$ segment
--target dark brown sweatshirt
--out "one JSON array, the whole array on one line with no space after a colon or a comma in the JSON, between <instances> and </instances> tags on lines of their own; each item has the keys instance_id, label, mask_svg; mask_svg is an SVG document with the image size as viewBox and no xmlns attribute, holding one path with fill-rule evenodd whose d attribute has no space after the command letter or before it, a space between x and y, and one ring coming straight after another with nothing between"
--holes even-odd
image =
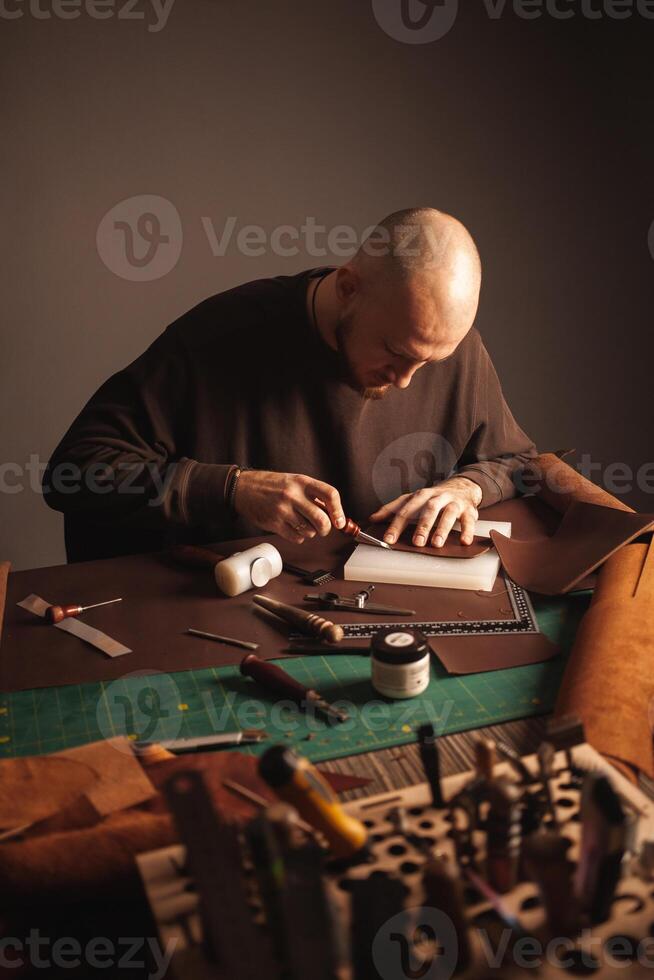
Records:
<instances>
[{"instance_id":1,"label":"dark brown sweatshirt","mask_svg":"<svg viewBox=\"0 0 654 980\"><path fill-rule=\"evenodd\" d=\"M311 277L327 272L321 269L251 282L209 298L175 321L140 357L101 386L76 419L53 454L43 482L46 503L64 513L69 561L160 549L176 542L209 542L262 533L227 511L224 494L227 476L234 465L311 475L339 489L346 514L363 524L380 505L403 493L441 481L456 471L481 485L484 507L515 494L512 475L536 449L509 412L494 367L477 331L473 328L450 357L421 367L406 390L393 388L380 400L365 400L343 379L341 359L316 332L306 312L306 290Z\"/></svg>"}]
</instances>

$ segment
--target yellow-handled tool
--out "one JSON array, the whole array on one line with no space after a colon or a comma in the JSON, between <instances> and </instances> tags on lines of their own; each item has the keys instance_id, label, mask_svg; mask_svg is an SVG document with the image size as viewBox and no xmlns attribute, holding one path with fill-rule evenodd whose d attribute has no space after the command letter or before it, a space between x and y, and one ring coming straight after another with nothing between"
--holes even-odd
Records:
<instances>
[{"instance_id":1,"label":"yellow-handled tool","mask_svg":"<svg viewBox=\"0 0 654 980\"><path fill-rule=\"evenodd\" d=\"M267 750L262 756L259 763L259 774L281 799L295 807L302 818L323 834L329 844L332 855L339 859L353 857L364 849L368 839L368 831L360 821L346 813L330 786L308 760L282 745L276 745Z\"/></svg>"}]
</instances>

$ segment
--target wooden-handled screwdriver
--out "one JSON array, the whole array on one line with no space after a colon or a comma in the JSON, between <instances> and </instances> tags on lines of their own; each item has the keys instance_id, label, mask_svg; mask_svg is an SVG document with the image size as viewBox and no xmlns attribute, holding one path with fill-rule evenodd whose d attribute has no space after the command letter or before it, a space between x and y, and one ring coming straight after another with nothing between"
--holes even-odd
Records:
<instances>
[{"instance_id":1,"label":"wooden-handled screwdriver","mask_svg":"<svg viewBox=\"0 0 654 980\"><path fill-rule=\"evenodd\" d=\"M354 538L357 542L383 548L389 550L393 550L389 544L377 538L362 531L361 528L353 519L346 517L346 522L344 526L337 529L348 536ZM315 504L327 513L328 511L326 504L321 500L314 498Z\"/></svg>"},{"instance_id":2,"label":"wooden-handled screwdriver","mask_svg":"<svg viewBox=\"0 0 654 980\"><path fill-rule=\"evenodd\" d=\"M45 613L45 618L48 623L53 624L59 623L66 618L73 618L90 609L122 601L122 597L85 606L77 605L52 605L48 607Z\"/></svg>"}]
</instances>

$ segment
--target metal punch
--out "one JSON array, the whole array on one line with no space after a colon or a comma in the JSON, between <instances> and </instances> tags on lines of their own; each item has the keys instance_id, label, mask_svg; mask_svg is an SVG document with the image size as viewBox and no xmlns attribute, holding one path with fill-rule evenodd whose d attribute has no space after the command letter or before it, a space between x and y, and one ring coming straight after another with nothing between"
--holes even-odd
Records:
<instances>
[{"instance_id":1,"label":"metal punch","mask_svg":"<svg viewBox=\"0 0 654 980\"><path fill-rule=\"evenodd\" d=\"M369 602L370 597L376 586L372 584L350 597L346 597L333 592L308 593L303 597L305 601L311 602L330 609L342 609L372 613L411 616L415 615L415 610L405 609L383 604Z\"/></svg>"}]
</instances>

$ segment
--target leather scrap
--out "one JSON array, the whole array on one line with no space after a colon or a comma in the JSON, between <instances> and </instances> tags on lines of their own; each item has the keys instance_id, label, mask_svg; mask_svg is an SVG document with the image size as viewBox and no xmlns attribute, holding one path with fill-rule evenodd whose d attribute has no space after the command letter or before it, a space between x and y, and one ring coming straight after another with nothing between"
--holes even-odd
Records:
<instances>
[{"instance_id":1,"label":"leather scrap","mask_svg":"<svg viewBox=\"0 0 654 980\"><path fill-rule=\"evenodd\" d=\"M619 549L643 533L654 528L654 515L645 515L610 507L573 500L569 505L558 528L552 536L528 541L507 537L496 531L491 531L491 538L500 556L504 569L514 581L530 591L548 595L567 593Z\"/></svg>"},{"instance_id":2,"label":"leather scrap","mask_svg":"<svg viewBox=\"0 0 654 980\"><path fill-rule=\"evenodd\" d=\"M0 829L11 829L30 824L45 818L70 804L84 793L91 790L99 781L99 775L92 767L83 761L53 755L6 759L0 761Z\"/></svg>"},{"instance_id":3,"label":"leather scrap","mask_svg":"<svg viewBox=\"0 0 654 980\"><path fill-rule=\"evenodd\" d=\"M90 743L54 754L0 760L0 829L35 825L42 834L43 828L88 825L107 815L143 803L157 794L148 776L134 755L129 739L121 737Z\"/></svg>"},{"instance_id":4,"label":"leather scrap","mask_svg":"<svg viewBox=\"0 0 654 980\"><path fill-rule=\"evenodd\" d=\"M154 797L156 791L133 752L130 740L122 736L83 745L60 752L58 756L85 763L98 774L98 781L84 793L86 798L97 815L102 816L136 805Z\"/></svg>"}]
</instances>

